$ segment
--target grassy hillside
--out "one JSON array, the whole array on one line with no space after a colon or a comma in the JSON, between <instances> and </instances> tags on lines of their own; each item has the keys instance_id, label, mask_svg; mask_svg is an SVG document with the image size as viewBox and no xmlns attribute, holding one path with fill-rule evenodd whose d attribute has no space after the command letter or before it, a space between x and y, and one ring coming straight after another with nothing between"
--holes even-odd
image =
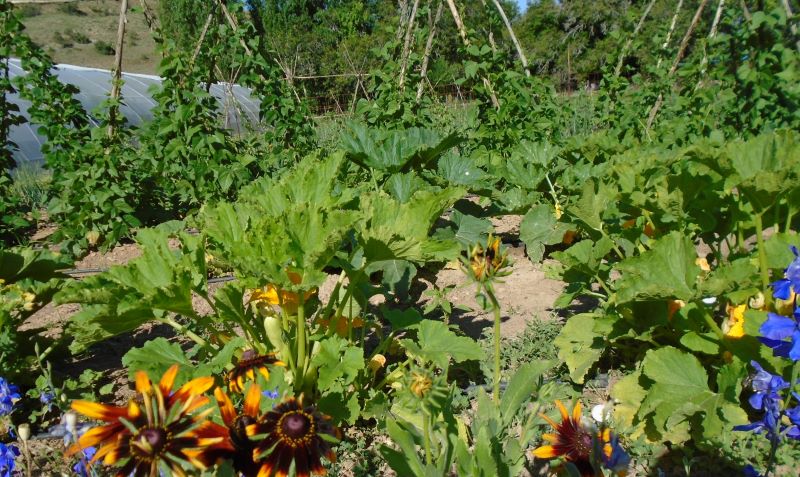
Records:
<instances>
[{"instance_id":1,"label":"grassy hillside","mask_svg":"<svg viewBox=\"0 0 800 477\"><path fill-rule=\"evenodd\" d=\"M116 0L80 0L71 3L49 4L26 4L16 6L25 16L24 21L28 33L35 42L44 47L57 63L65 63L83 66L109 69L113 68L120 2ZM138 0L131 0L129 3L123 61L123 71L155 74L159 57Z\"/></svg>"}]
</instances>

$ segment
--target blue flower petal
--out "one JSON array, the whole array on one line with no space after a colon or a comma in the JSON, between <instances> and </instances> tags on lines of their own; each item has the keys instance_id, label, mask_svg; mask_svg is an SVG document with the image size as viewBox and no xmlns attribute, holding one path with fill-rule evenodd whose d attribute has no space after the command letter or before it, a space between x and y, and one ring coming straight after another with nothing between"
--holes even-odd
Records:
<instances>
[{"instance_id":1,"label":"blue flower petal","mask_svg":"<svg viewBox=\"0 0 800 477\"><path fill-rule=\"evenodd\" d=\"M768 313L768 319L760 326L760 332L763 337L774 340L781 340L792 335L797 328L797 320L772 313Z\"/></svg>"},{"instance_id":2,"label":"blue flower petal","mask_svg":"<svg viewBox=\"0 0 800 477\"><path fill-rule=\"evenodd\" d=\"M788 300L791 296L792 283L786 279L782 279L772 283L771 285L774 290L773 294L774 298L784 300Z\"/></svg>"},{"instance_id":3,"label":"blue flower petal","mask_svg":"<svg viewBox=\"0 0 800 477\"><path fill-rule=\"evenodd\" d=\"M788 354L789 358L793 361L797 361L800 360L800 330L796 330L792 335L792 345L791 349Z\"/></svg>"}]
</instances>

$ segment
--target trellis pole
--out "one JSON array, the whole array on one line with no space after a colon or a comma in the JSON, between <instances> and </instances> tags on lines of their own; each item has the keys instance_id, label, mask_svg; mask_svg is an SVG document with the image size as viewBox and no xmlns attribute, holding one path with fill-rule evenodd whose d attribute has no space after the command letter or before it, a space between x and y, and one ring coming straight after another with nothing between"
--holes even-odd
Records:
<instances>
[{"instance_id":1,"label":"trellis pole","mask_svg":"<svg viewBox=\"0 0 800 477\"><path fill-rule=\"evenodd\" d=\"M681 60L682 60L691 37L698 24L704 10L709 0L702 0L696 11L694 16L682 40L675 58L667 76L672 77L677 70ZM660 108L663 103L663 94L660 94L656 102L651 109L648 118L647 125L647 129L650 129Z\"/></svg>"},{"instance_id":2,"label":"trellis pole","mask_svg":"<svg viewBox=\"0 0 800 477\"><path fill-rule=\"evenodd\" d=\"M725 0L719 0L719 1L715 15L708 37L709 40L715 38L721 18L725 3ZM703 51L703 56L700 69L700 77L696 86L695 89L699 88L702 84L706 74L706 67L708 63L708 57L707 46L704 44Z\"/></svg>"},{"instance_id":3,"label":"trellis pole","mask_svg":"<svg viewBox=\"0 0 800 477\"><path fill-rule=\"evenodd\" d=\"M421 78L417 88L416 99L417 104L421 99L424 89L424 85L427 80L427 72L429 61L437 26L442 14L444 4L443 0L439 0L435 16L429 21L429 31L426 43L421 66Z\"/></svg>"},{"instance_id":4,"label":"trellis pole","mask_svg":"<svg viewBox=\"0 0 800 477\"><path fill-rule=\"evenodd\" d=\"M614 77L618 77L620 74L628 51L632 45L634 39L638 34L655 3L655 0L651 0L645 9L632 34L631 34L621 50L617 64L614 73Z\"/></svg>"},{"instance_id":5,"label":"trellis pole","mask_svg":"<svg viewBox=\"0 0 800 477\"><path fill-rule=\"evenodd\" d=\"M407 21L404 43L401 58L401 65L399 81L399 87L401 91L404 89L406 71L410 54L411 41L413 34L417 12L420 0L414 0L408 22Z\"/></svg>"},{"instance_id":6,"label":"trellis pole","mask_svg":"<svg viewBox=\"0 0 800 477\"><path fill-rule=\"evenodd\" d=\"M447 0L447 2L456 25L465 47L469 47L470 43L466 31L465 27L454 1L455 0ZM495 108L499 110L500 104L490 81L485 75L482 79L485 87L489 90L492 103Z\"/></svg>"},{"instance_id":7,"label":"trellis pole","mask_svg":"<svg viewBox=\"0 0 800 477\"><path fill-rule=\"evenodd\" d=\"M512 41L515 47L520 60L523 66L526 76L530 76L530 73L527 59L521 45L514 32L512 26L499 1L497 0L492 0L505 25Z\"/></svg>"},{"instance_id":8,"label":"trellis pole","mask_svg":"<svg viewBox=\"0 0 800 477\"><path fill-rule=\"evenodd\" d=\"M108 138L113 138L115 131L115 127L119 113L119 107L118 102L121 92L121 81L123 52L125 29L127 21L126 17L128 6L128 0L121 0L115 55L115 63L113 75L111 95L112 103L109 109L109 124L107 130L107 134Z\"/></svg>"},{"instance_id":9,"label":"trellis pole","mask_svg":"<svg viewBox=\"0 0 800 477\"><path fill-rule=\"evenodd\" d=\"M676 27L679 16L684 0L678 0L675 11L672 18L670 26L664 42L662 45L662 50L666 50L670 43L672 35ZM656 68L660 68L663 59L660 55Z\"/></svg>"},{"instance_id":10,"label":"trellis pole","mask_svg":"<svg viewBox=\"0 0 800 477\"><path fill-rule=\"evenodd\" d=\"M782 0L782 4L787 15L790 19L793 15L793 12L789 3L788 0ZM793 22L790 26L791 31L793 35L797 36L798 32L797 25ZM797 50L800 51L800 39L796 43Z\"/></svg>"}]
</instances>

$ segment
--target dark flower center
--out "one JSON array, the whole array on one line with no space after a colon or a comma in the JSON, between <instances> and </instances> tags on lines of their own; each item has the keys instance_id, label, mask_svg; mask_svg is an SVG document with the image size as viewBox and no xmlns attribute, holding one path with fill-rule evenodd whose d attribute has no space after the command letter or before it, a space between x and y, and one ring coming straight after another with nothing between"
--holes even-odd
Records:
<instances>
[{"instance_id":1,"label":"dark flower center","mask_svg":"<svg viewBox=\"0 0 800 477\"><path fill-rule=\"evenodd\" d=\"M232 437L235 444L240 447L245 447L250 441L246 431L246 427L257 422L254 418L248 415L238 415L233 424Z\"/></svg>"},{"instance_id":2,"label":"dark flower center","mask_svg":"<svg viewBox=\"0 0 800 477\"><path fill-rule=\"evenodd\" d=\"M280 421L280 429L283 435L292 440L303 440L313 429L313 423L309 415L301 411L294 411L283 416Z\"/></svg>"},{"instance_id":3,"label":"dark flower center","mask_svg":"<svg viewBox=\"0 0 800 477\"><path fill-rule=\"evenodd\" d=\"M168 437L165 430L158 428L145 428L139 431L136 440L144 444L148 444L152 450L151 450L150 454L158 456L167 444Z\"/></svg>"}]
</instances>

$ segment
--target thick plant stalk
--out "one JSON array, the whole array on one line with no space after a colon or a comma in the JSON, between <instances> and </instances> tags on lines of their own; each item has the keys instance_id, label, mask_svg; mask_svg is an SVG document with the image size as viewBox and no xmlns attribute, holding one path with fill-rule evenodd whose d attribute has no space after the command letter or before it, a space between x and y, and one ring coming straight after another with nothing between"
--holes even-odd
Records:
<instances>
[{"instance_id":1,"label":"thick plant stalk","mask_svg":"<svg viewBox=\"0 0 800 477\"><path fill-rule=\"evenodd\" d=\"M437 26L442 14L444 5L443 0L439 0L435 16L429 24L429 32L425 47L421 68L421 78L417 88L416 101L418 103L422 96L424 85L427 80L427 72L429 61Z\"/></svg>"},{"instance_id":2,"label":"thick plant stalk","mask_svg":"<svg viewBox=\"0 0 800 477\"><path fill-rule=\"evenodd\" d=\"M668 33L662 46L662 50L666 50L669 45L673 33L674 33L683 3L683 0L678 0L675 11L673 15ZM659 68L664 58L659 58L657 64L657 68Z\"/></svg>"},{"instance_id":3,"label":"thick plant stalk","mask_svg":"<svg viewBox=\"0 0 800 477\"><path fill-rule=\"evenodd\" d=\"M686 51L690 39L699 22L708 0L702 0L696 11L694 16L682 40L674 61L668 73L668 77L672 77L677 70L680 63ZM659 95L658 99L651 109L648 118L647 125L647 129L650 129L660 108L663 103L663 95Z\"/></svg>"},{"instance_id":4,"label":"thick plant stalk","mask_svg":"<svg viewBox=\"0 0 800 477\"><path fill-rule=\"evenodd\" d=\"M447 0L448 5L459 33L465 46L469 46L470 45L466 30L454 0ZM500 105L491 83L487 77L482 78L485 87L489 90L492 103L495 108L499 109Z\"/></svg>"},{"instance_id":5,"label":"thick plant stalk","mask_svg":"<svg viewBox=\"0 0 800 477\"><path fill-rule=\"evenodd\" d=\"M614 77L618 77L620 75L624 62L624 60L632 44L634 39L638 34L655 3L655 0L651 0L645 9L636 26L632 34L628 38L621 51L619 57L614 73Z\"/></svg>"},{"instance_id":6,"label":"thick plant stalk","mask_svg":"<svg viewBox=\"0 0 800 477\"><path fill-rule=\"evenodd\" d=\"M510 37L516 49L518 55L523 66L526 76L530 76L530 73L527 59L521 45L514 32L511 24L501 5L498 0L492 0L506 27ZM656 1L652 0L651 5Z\"/></svg>"},{"instance_id":7,"label":"thick plant stalk","mask_svg":"<svg viewBox=\"0 0 800 477\"><path fill-rule=\"evenodd\" d=\"M121 0L115 55L115 60L114 73L112 83L111 97L113 102L109 110L109 123L107 131L107 135L110 139L114 136L119 108L117 101L119 99L121 91L121 79L125 26L127 21L126 17L128 6L128 0Z\"/></svg>"},{"instance_id":8,"label":"thick plant stalk","mask_svg":"<svg viewBox=\"0 0 800 477\"><path fill-rule=\"evenodd\" d=\"M399 81L399 86L400 90L403 90L405 85L405 78L410 52L411 41L413 34L417 12L420 0L415 0L413 4L408 22L406 28L404 43L401 58L401 65Z\"/></svg>"}]
</instances>

